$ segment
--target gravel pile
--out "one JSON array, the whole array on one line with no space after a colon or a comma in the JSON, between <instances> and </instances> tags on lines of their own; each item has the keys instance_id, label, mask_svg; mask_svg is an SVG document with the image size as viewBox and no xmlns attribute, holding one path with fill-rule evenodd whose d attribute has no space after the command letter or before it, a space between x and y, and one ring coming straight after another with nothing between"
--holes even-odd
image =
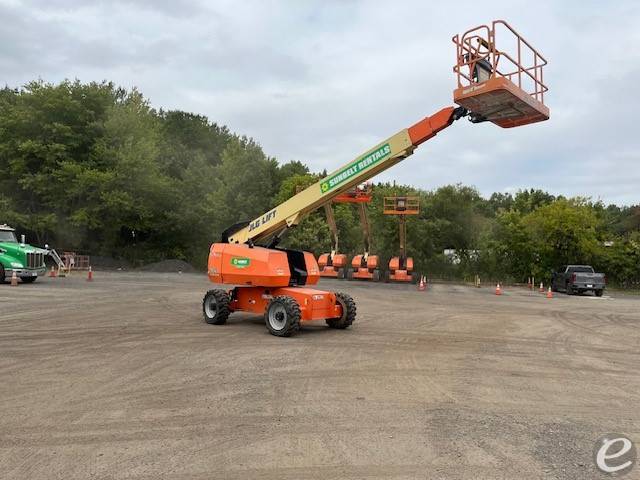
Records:
<instances>
[{"instance_id":1,"label":"gravel pile","mask_svg":"<svg viewBox=\"0 0 640 480\"><path fill-rule=\"evenodd\" d=\"M163 273L166 272L176 272L191 273L196 271L191 265L184 261L175 259L170 259L145 265L138 270L142 271Z\"/></svg>"},{"instance_id":2,"label":"gravel pile","mask_svg":"<svg viewBox=\"0 0 640 480\"><path fill-rule=\"evenodd\" d=\"M109 257L104 256L90 255L90 261L91 265L94 269L105 270L128 270L132 268L130 264L126 260L116 259Z\"/></svg>"}]
</instances>

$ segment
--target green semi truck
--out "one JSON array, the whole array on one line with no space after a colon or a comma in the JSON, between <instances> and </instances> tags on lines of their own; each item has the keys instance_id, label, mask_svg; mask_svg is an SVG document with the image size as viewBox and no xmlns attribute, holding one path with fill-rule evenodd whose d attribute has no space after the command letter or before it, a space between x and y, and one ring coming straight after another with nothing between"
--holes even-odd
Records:
<instances>
[{"instance_id":1,"label":"green semi truck","mask_svg":"<svg viewBox=\"0 0 640 480\"><path fill-rule=\"evenodd\" d=\"M31 283L46 272L45 258L50 252L27 244L23 235L19 243L15 233L15 230L7 225L0 225L0 283L4 283L5 279L10 279L14 273L25 283Z\"/></svg>"}]
</instances>

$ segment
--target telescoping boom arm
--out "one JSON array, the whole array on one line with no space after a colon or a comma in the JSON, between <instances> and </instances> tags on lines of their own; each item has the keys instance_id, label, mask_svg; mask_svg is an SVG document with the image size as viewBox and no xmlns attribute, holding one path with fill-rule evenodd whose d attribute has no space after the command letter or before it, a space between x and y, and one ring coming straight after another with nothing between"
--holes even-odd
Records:
<instances>
[{"instance_id":1,"label":"telescoping boom arm","mask_svg":"<svg viewBox=\"0 0 640 480\"><path fill-rule=\"evenodd\" d=\"M271 239L268 246L273 246L288 227L297 225L304 216L329 202L335 197L358 184L393 166L413 153L416 147L433 137L439 132L467 113L463 107L446 107L433 115L425 118L409 128L404 129L370 149L355 159L256 219L236 225L223 232L222 243L240 243L259 244Z\"/></svg>"}]
</instances>

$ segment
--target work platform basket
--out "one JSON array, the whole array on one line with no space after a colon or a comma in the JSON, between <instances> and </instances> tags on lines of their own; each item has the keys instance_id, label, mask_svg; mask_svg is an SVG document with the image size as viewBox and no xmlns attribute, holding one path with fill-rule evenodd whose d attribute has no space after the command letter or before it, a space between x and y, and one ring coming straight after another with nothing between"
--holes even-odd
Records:
<instances>
[{"instance_id":1,"label":"work platform basket","mask_svg":"<svg viewBox=\"0 0 640 480\"><path fill-rule=\"evenodd\" d=\"M490 25L481 25L453 38L457 52L457 62L454 68L457 78L458 87L454 91L454 101L471 112L472 121L490 121L504 128L520 126L549 119L549 109L544 103L544 95L548 90L544 83L543 68L547 63L546 59L504 21L496 20Z\"/></svg>"},{"instance_id":2,"label":"work platform basket","mask_svg":"<svg viewBox=\"0 0 640 480\"><path fill-rule=\"evenodd\" d=\"M383 214L388 215L417 215L420 211L420 206L419 197L413 196L396 196L392 197L384 197L383 206Z\"/></svg>"}]
</instances>

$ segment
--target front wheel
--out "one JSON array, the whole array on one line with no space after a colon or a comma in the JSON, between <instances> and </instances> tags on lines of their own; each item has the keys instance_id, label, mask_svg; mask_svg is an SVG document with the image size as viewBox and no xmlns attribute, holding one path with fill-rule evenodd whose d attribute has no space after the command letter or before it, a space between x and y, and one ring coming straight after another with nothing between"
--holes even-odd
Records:
<instances>
[{"instance_id":1,"label":"front wheel","mask_svg":"<svg viewBox=\"0 0 640 480\"><path fill-rule=\"evenodd\" d=\"M264 316L266 325L269 331L273 335L283 337L288 337L300 328L301 311L299 306L294 298L287 296L276 296L268 303Z\"/></svg>"},{"instance_id":2,"label":"front wheel","mask_svg":"<svg viewBox=\"0 0 640 480\"><path fill-rule=\"evenodd\" d=\"M226 291L217 289L207 291L203 299L203 312L204 320L209 324L220 325L225 324L230 313L229 307L230 299Z\"/></svg>"},{"instance_id":3,"label":"front wheel","mask_svg":"<svg viewBox=\"0 0 640 480\"><path fill-rule=\"evenodd\" d=\"M603 295L603 290L601 289L597 289L599 290L595 290L595 295L598 297L602 297Z\"/></svg>"},{"instance_id":4,"label":"front wheel","mask_svg":"<svg viewBox=\"0 0 640 480\"><path fill-rule=\"evenodd\" d=\"M336 301L342 306L342 317L336 318L326 319L326 323L330 328L345 329L352 325L356 317L356 306L355 302L351 296L347 294L339 292L336 292Z\"/></svg>"},{"instance_id":5,"label":"front wheel","mask_svg":"<svg viewBox=\"0 0 640 480\"><path fill-rule=\"evenodd\" d=\"M36 276L33 276L29 277L21 277L22 283L28 284L31 283L35 282L37 278Z\"/></svg>"}]
</instances>

